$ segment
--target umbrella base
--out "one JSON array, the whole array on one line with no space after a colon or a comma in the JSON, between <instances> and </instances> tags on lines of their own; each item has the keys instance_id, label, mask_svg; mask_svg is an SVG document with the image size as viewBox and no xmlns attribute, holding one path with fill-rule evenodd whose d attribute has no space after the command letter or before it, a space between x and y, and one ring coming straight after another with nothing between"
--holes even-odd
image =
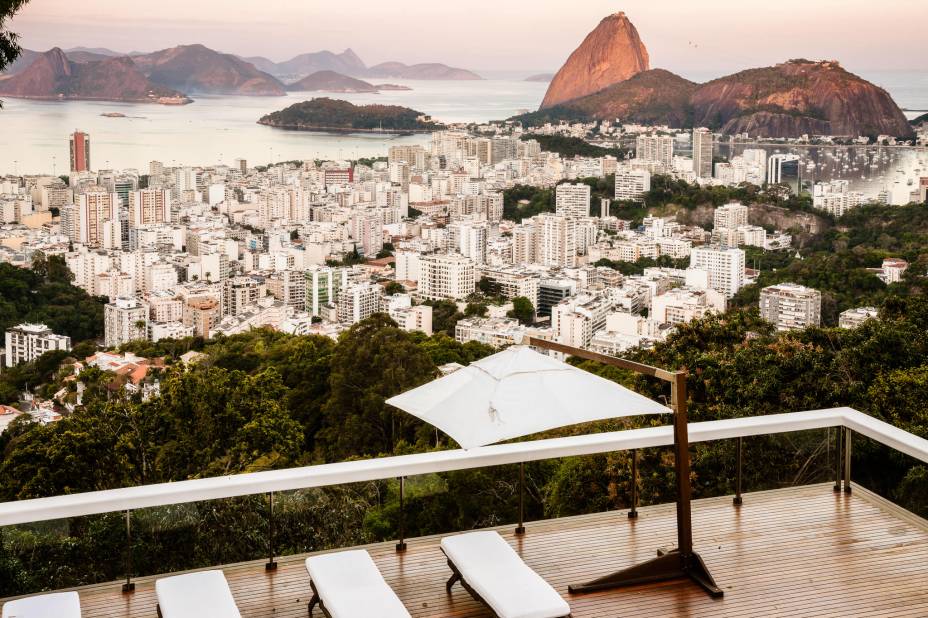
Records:
<instances>
[{"instance_id":1,"label":"umbrella base","mask_svg":"<svg viewBox=\"0 0 928 618\"><path fill-rule=\"evenodd\" d=\"M660 553L658 557L645 562L582 584L568 586L568 591L573 594L584 593L658 582L675 579L689 579L698 585L713 598L723 597L724 592L716 584L704 562L698 554L694 553L684 557L677 550Z\"/></svg>"}]
</instances>

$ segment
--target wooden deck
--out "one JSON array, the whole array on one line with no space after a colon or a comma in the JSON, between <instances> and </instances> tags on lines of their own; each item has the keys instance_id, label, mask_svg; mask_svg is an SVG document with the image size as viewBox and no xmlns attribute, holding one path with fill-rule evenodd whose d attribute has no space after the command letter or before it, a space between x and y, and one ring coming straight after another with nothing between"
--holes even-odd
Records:
<instances>
[{"instance_id":1,"label":"wooden deck","mask_svg":"<svg viewBox=\"0 0 928 618\"><path fill-rule=\"evenodd\" d=\"M642 507L637 521L629 520L622 511L530 523L522 540L512 535L512 525L499 530L526 562L567 598L575 618L703 616L928 617L928 523L856 486L853 495L834 494L829 484L745 494L743 507L735 508L728 497L693 502L695 544L726 596L714 601L693 585L683 581L582 595L567 595L567 584L582 581L652 557L656 548L675 543L674 505ZM392 542L367 547L387 580L415 617L481 617L490 615L458 586L447 596L443 584L450 574L438 546L438 537L410 539L405 555L395 554ZM306 617L310 584L300 555L280 559L280 569L268 575L261 561L223 567L243 617ZM84 618L155 617L154 578L141 578L134 593L123 595L117 582L79 589Z\"/></svg>"}]
</instances>

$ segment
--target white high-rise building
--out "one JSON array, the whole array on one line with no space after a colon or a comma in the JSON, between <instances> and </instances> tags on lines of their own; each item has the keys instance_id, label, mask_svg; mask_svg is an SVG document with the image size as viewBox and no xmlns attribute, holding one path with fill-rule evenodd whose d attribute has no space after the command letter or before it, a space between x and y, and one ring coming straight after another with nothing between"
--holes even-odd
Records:
<instances>
[{"instance_id":1,"label":"white high-rise building","mask_svg":"<svg viewBox=\"0 0 928 618\"><path fill-rule=\"evenodd\" d=\"M650 191L651 183L651 175L649 171L642 169L621 168L616 170L615 179L615 200L635 201L639 202L643 200L643 196L645 192Z\"/></svg>"},{"instance_id":2,"label":"white high-rise building","mask_svg":"<svg viewBox=\"0 0 928 618\"><path fill-rule=\"evenodd\" d=\"M130 341L147 338L149 313L149 307L135 298L118 298L114 301L104 306L105 334L104 342L107 347L117 347Z\"/></svg>"},{"instance_id":3,"label":"white high-rise building","mask_svg":"<svg viewBox=\"0 0 928 618\"><path fill-rule=\"evenodd\" d=\"M462 255L471 259L477 264L484 264L487 260L487 246L489 231L488 226L486 222L461 223L458 230L458 250Z\"/></svg>"},{"instance_id":4,"label":"white high-rise building","mask_svg":"<svg viewBox=\"0 0 928 618\"><path fill-rule=\"evenodd\" d=\"M512 262L515 264L528 264L535 261L535 229L534 225L521 224L514 227L512 231Z\"/></svg>"},{"instance_id":5,"label":"white high-rise building","mask_svg":"<svg viewBox=\"0 0 928 618\"><path fill-rule=\"evenodd\" d=\"M590 216L590 210L591 190L590 186L583 183L577 183L575 184L561 184L556 187L556 214L563 216L577 218Z\"/></svg>"},{"instance_id":6,"label":"white high-rise building","mask_svg":"<svg viewBox=\"0 0 928 618\"><path fill-rule=\"evenodd\" d=\"M608 296L582 294L566 299L551 308L551 327L557 342L567 345L584 348L588 346L594 334L605 327L607 315L612 311L613 304Z\"/></svg>"},{"instance_id":7,"label":"white high-rise building","mask_svg":"<svg viewBox=\"0 0 928 618\"><path fill-rule=\"evenodd\" d=\"M690 268L707 271L708 275L708 283L710 288L723 294L728 298L732 297L744 286L745 264L745 252L737 248L727 248L697 247L691 251Z\"/></svg>"},{"instance_id":8,"label":"white high-rise building","mask_svg":"<svg viewBox=\"0 0 928 618\"><path fill-rule=\"evenodd\" d=\"M116 193L110 193L98 188L96 188L79 195L78 210L80 242L90 247L102 247L104 243L104 229L106 221L118 220L118 212L119 198Z\"/></svg>"},{"instance_id":9,"label":"white high-rise building","mask_svg":"<svg viewBox=\"0 0 928 618\"><path fill-rule=\"evenodd\" d=\"M430 300L451 299L462 300L474 292L476 284L475 277L475 266L472 260L459 254L433 254L420 256L420 268L419 293L422 297Z\"/></svg>"},{"instance_id":10,"label":"white high-rise building","mask_svg":"<svg viewBox=\"0 0 928 618\"><path fill-rule=\"evenodd\" d=\"M169 191L149 188L131 192L129 196L129 216L128 220L131 227L136 227L141 225L169 223L171 219L171 201Z\"/></svg>"},{"instance_id":11,"label":"white high-rise building","mask_svg":"<svg viewBox=\"0 0 928 618\"><path fill-rule=\"evenodd\" d=\"M695 128L692 133L693 159L694 165L693 170L697 178L711 178L713 174L714 135L707 128Z\"/></svg>"},{"instance_id":12,"label":"white high-rise building","mask_svg":"<svg viewBox=\"0 0 928 618\"><path fill-rule=\"evenodd\" d=\"M809 326L818 326L821 322L821 293L817 290L793 283L782 283L777 285L770 286L762 289L760 296L760 312L762 318L774 324L779 331L805 328Z\"/></svg>"},{"instance_id":13,"label":"white high-rise building","mask_svg":"<svg viewBox=\"0 0 928 618\"><path fill-rule=\"evenodd\" d=\"M340 322L347 324L355 324L382 310L382 286L372 283L353 283L338 292L337 301L337 315Z\"/></svg>"},{"instance_id":14,"label":"white high-rise building","mask_svg":"<svg viewBox=\"0 0 928 618\"><path fill-rule=\"evenodd\" d=\"M667 172L673 168L674 140L673 136L647 135L638 135L636 142L636 158L649 161L655 161L660 163Z\"/></svg>"},{"instance_id":15,"label":"white high-rise building","mask_svg":"<svg viewBox=\"0 0 928 618\"><path fill-rule=\"evenodd\" d=\"M575 267L577 255L576 232L576 219L553 214L545 213L534 217L534 237L535 242L534 255L534 261L545 266L566 267Z\"/></svg>"},{"instance_id":16,"label":"white high-rise building","mask_svg":"<svg viewBox=\"0 0 928 618\"><path fill-rule=\"evenodd\" d=\"M748 207L737 202L732 202L716 209L714 215L714 227L717 229L736 229L741 226L748 225Z\"/></svg>"},{"instance_id":17,"label":"white high-rise building","mask_svg":"<svg viewBox=\"0 0 928 618\"><path fill-rule=\"evenodd\" d=\"M793 173L798 176L799 163L800 159L799 155L789 154L775 154L768 157L767 168L767 184L779 184L791 180L788 176Z\"/></svg>"},{"instance_id":18,"label":"white high-rise building","mask_svg":"<svg viewBox=\"0 0 928 618\"><path fill-rule=\"evenodd\" d=\"M813 188L813 207L827 212L837 217L841 217L847 212L862 205L864 201L864 193L849 190L849 182L845 180L833 180L826 183L816 183Z\"/></svg>"},{"instance_id":19,"label":"white high-rise building","mask_svg":"<svg viewBox=\"0 0 928 618\"><path fill-rule=\"evenodd\" d=\"M7 330L5 334L5 366L10 367L25 362L30 362L47 352L55 350L62 350L66 351L71 349L70 337L56 334L45 324L36 324L24 323Z\"/></svg>"}]
</instances>

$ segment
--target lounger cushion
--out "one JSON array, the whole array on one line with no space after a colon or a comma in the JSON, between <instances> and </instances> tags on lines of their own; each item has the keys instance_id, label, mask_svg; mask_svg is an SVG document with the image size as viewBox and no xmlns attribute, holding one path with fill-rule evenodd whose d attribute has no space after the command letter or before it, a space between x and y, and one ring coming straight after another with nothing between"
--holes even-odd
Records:
<instances>
[{"instance_id":1,"label":"lounger cushion","mask_svg":"<svg viewBox=\"0 0 928 618\"><path fill-rule=\"evenodd\" d=\"M326 609L333 618L409 618L410 614L394 592L385 581L367 551L363 550L353 550L310 557L305 562L307 571L320 598Z\"/></svg>"},{"instance_id":2,"label":"lounger cushion","mask_svg":"<svg viewBox=\"0 0 928 618\"><path fill-rule=\"evenodd\" d=\"M78 592L64 592L40 595L6 602L3 607L2 618L80 618L81 614Z\"/></svg>"},{"instance_id":3,"label":"lounger cushion","mask_svg":"<svg viewBox=\"0 0 928 618\"><path fill-rule=\"evenodd\" d=\"M441 546L446 555L459 571L463 579L493 610L501 618L556 618L566 616L571 612L569 606L564 600L549 584L523 562L521 558L499 534L493 531L480 531L442 538Z\"/></svg>"},{"instance_id":4,"label":"lounger cushion","mask_svg":"<svg viewBox=\"0 0 928 618\"><path fill-rule=\"evenodd\" d=\"M156 595L163 618L242 618L236 605L223 572L219 570L213 570L179 575L156 580Z\"/></svg>"}]
</instances>

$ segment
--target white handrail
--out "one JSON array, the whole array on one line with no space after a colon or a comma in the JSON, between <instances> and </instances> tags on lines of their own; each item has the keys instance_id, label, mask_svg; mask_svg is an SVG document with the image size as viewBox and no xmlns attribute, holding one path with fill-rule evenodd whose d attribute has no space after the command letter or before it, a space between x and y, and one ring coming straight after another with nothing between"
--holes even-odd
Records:
<instances>
[{"instance_id":1,"label":"white handrail","mask_svg":"<svg viewBox=\"0 0 928 618\"><path fill-rule=\"evenodd\" d=\"M671 445L673 441L672 426L661 426L641 429L487 446L469 450L451 450L337 463L124 488L10 502L0 504L0 526L249 495L377 480L565 457ZM689 425L690 443L843 426L924 462L928 463L928 441L850 408L828 409L693 423Z\"/></svg>"}]
</instances>

